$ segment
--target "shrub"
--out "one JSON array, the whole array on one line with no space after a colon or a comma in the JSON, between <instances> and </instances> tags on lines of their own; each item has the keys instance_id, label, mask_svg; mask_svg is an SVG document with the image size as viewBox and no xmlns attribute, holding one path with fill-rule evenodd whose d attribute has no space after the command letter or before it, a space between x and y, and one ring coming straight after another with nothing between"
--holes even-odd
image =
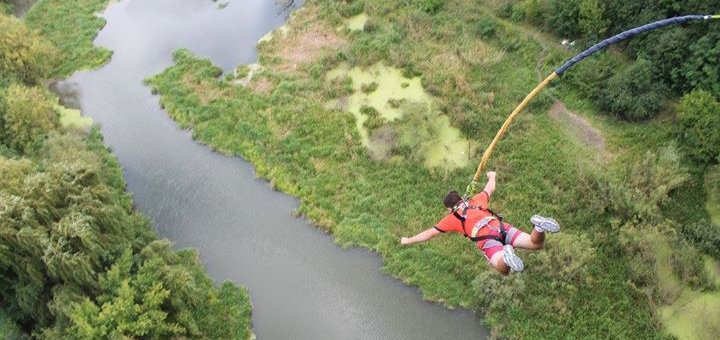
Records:
<instances>
[{"instance_id":1,"label":"shrub","mask_svg":"<svg viewBox=\"0 0 720 340\"><path fill-rule=\"evenodd\" d=\"M20 85L11 85L4 93L5 100L7 107L3 119L3 128L2 136L8 146L9 145L19 151L28 151L33 143L55 128L58 123L58 119L57 114L54 110L54 104L48 93L43 89L36 87L27 87Z\"/></svg>"},{"instance_id":2,"label":"shrub","mask_svg":"<svg viewBox=\"0 0 720 340\"><path fill-rule=\"evenodd\" d=\"M652 74L652 63L643 59L638 59L633 65L627 68L622 72L616 74L609 79L607 87L600 92L600 99L599 103L601 107L617 117L631 121L636 121L653 117L662 108L664 90L663 86L655 81Z\"/></svg>"},{"instance_id":3,"label":"shrub","mask_svg":"<svg viewBox=\"0 0 720 340\"><path fill-rule=\"evenodd\" d=\"M693 160L701 164L708 164L717 163L720 155L720 102L714 98L711 94L702 90L696 90L684 96L680 104L678 115L679 127L677 130L677 136L683 151Z\"/></svg>"},{"instance_id":4,"label":"shrub","mask_svg":"<svg viewBox=\"0 0 720 340\"><path fill-rule=\"evenodd\" d=\"M514 5L511 10L511 14L510 17L511 21L519 23L524 21L525 19L526 14L525 9L523 6L519 5Z\"/></svg>"},{"instance_id":5,"label":"shrub","mask_svg":"<svg viewBox=\"0 0 720 340\"><path fill-rule=\"evenodd\" d=\"M525 14L526 19L531 23L540 27L544 26L546 15L547 17L547 10L548 12L547 3L545 0L524 0L522 4Z\"/></svg>"},{"instance_id":6,"label":"shrub","mask_svg":"<svg viewBox=\"0 0 720 340\"><path fill-rule=\"evenodd\" d=\"M498 11L497 16L504 19L509 19L512 15L514 4L512 3L504 3L500 9Z\"/></svg>"},{"instance_id":7,"label":"shrub","mask_svg":"<svg viewBox=\"0 0 720 340\"><path fill-rule=\"evenodd\" d=\"M587 236L583 234L560 233L551 237L547 238L545 249L534 254L534 260L531 267L533 271L552 273L559 278L562 278L561 283L569 288L583 286L589 278L590 264L594 259L596 254L596 250Z\"/></svg>"},{"instance_id":8,"label":"shrub","mask_svg":"<svg viewBox=\"0 0 720 340\"><path fill-rule=\"evenodd\" d=\"M607 53L599 53L598 55L587 59L575 66L565 74L568 83L577 91L581 94L595 101L599 101L602 95L601 93L607 86L609 80L621 65L618 61Z\"/></svg>"},{"instance_id":9,"label":"shrub","mask_svg":"<svg viewBox=\"0 0 720 340\"><path fill-rule=\"evenodd\" d=\"M551 28L559 35L563 37L577 37L580 35L579 20L579 7L581 0L551 0L548 21Z\"/></svg>"},{"instance_id":10,"label":"shrub","mask_svg":"<svg viewBox=\"0 0 720 340\"><path fill-rule=\"evenodd\" d=\"M579 18L578 25L587 38L594 40L600 37L603 37L608 29L610 22L603 18L604 14L604 9L603 2L599 0L583 0L579 5L578 12Z\"/></svg>"},{"instance_id":11,"label":"shrub","mask_svg":"<svg viewBox=\"0 0 720 340\"><path fill-rule=\"evenodd\" d=\"M655 77L669 87L675 90L682 91L687 90L688 83L681 66L685 64L689 56L688 42L693 40L688 34L687 30L679 27L675 27L653 33L655 39L632 39L629 43L629 48L636 51L637 55L644 59L653 61Z\"/></svg>"},{"instance_id":12,"label":"shrub","mask_svg":"<svg viewBox=\"0 0 720 340\"><path fill-rule=\"evenodd\" d=\"M675 146L670 145L662 149L657 153L649 152L639 161L635 161L627 170L615 169L615 174L608 182L606 197L610 197L610 207L616 215L626 221L638 219L644 221L658 220L661 216L660 205L667 201L672 190L677 188L689 179L688 169L681 166L681 159Z\"/></svg>"},{"instance_id":13,"label":"shrub","mask_svg":"<svg viewBox=\"0 0 720 340\"><path fill-rule=\"evenodd\" d=\"M33 84L48 76L53 65L51 63L56 59L57 51L51 44L43 40L34 32L30 30L18 20L0 13L0 75L13 77L23 82Z\"/></svg>"},{"instance_id":14,"label":"shrub","mask_svg":"<svg viewBox=\"0 0 720 340\"><path fill-rule=\"evenodd\" d=\"M690 224L682 222L678 224L680 232L701 251L711 256L720 262L720 226L714 224L706 220L700 220L699 222Z\"/></svg>"},{"instance_id":15,"label":"shrub","mask_svg":"<svg viewBox=\"0 0 720 340\"><path fill-rule=\"evenodd\" d=\"M498 26L497 20L492 17L488 16L484 16L477 22L476 27L477 33L484 38L490 38L495 36Z\"/></svg>"},{"instance_id":16,"label":"shrub","mask_svg":"<svg viewBox=\"0 0 720 340\"><path fill-rule=\"evenodd\" d=\"M697 39L689 48L692 52L687 61L683 64L682 71L683 74L689 84L688 88L699 88L716 94L720 93L720 44L717 43L720 41L720 32L716 29L711 31L706 35Z\"/></svg>"},{"instance_id":17,"label":"shrub","mask_svg":"<svg viewBox=\"0 0 720 340\"><path fill-rule=\"evenodd\" d=\"M429 14L434 14L440 11L444 4L444 0L414 0L413 5L420 10Z\"/></svg>"},{"instance_id":18,"label":"shrub","mask_svg":"<svg viewBox=\"0 0 720 340\"><path fill-rule=\"evenodd\" d=\"M671 303L677 299L685 286L691 286L696 288L708 286L709 282L704 270L704 262L697 259L700 257L696 250L680 238L672 227L674 223L666 220L658 223L648 224L640 222L630 222L623 225L619 228L620 243L630 258L628 265L630 269L630 278L635 286L641 289L656 303Z\"/></svg>"}]
</instances>

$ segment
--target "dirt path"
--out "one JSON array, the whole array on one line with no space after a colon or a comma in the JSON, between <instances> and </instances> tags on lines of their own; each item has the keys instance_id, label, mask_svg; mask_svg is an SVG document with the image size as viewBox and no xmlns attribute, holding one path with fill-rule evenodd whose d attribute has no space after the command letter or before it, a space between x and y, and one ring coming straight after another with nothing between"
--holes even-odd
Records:
<instances>
[{"instance_id":1,"label":"dirt path","mask_svg":"<svg viewBox=\"0 0 720 340\"><path fill-rule=\"evenodd\" d=\"M563 102L551 95L555 102L548 112L549 116L554 120L564 125L573 137L585 146L595 149L600 152L604 153L605 140L600 131L592 126L587 120L573 112L568 110ZM535 39L542 47L535 69L538 81L542 81L544 77L541 68L547 55L548 47L543 38L534 32Z\"/></svg>"},{"instance_id":2,"label":"dirt path","mask_svg":"<svg viewBox=\"0 0 720 340\"><path fill-rule=\"evenodd\" d=\"M557 100L549 110L548 113L551 118L563 124L570 132L572 136L576 138L579 142L588 147L593 148L600 152L604 152L605 140L600 131L593 127L588 121L567 109L563 102Z\"/></svg>"}]
</instances>

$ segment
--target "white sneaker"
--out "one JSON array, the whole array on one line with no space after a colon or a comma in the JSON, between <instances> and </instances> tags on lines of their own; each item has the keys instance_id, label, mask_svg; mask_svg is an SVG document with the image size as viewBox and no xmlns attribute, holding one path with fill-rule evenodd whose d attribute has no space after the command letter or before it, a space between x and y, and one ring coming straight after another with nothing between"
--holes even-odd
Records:
<instances>
[{"instance_id":1,"label":"white sneaker","mask_svg":"<svg viewBox=\"0 0 720 340\"><path fill-rule=\"evenodd\" d=\"M508 244L509 245L504 245L503 249L504 251L503 258L505 262L512 271L517 272L522 272L524 269L524 264L522 260L516 255L512 246Z\"/></svg>"},{"instance_id":2,"label":"white sneaker","mask_svg":"<svg viewBox=\"0 0 720 340\"><path fill-rule=\"evenodd\" d=\"M533 215L530 220L533 225L544 232L555 233L560 231L560 227L558 223L552 218L548 218L538 215Z\"/></svg>"}]
</instances>

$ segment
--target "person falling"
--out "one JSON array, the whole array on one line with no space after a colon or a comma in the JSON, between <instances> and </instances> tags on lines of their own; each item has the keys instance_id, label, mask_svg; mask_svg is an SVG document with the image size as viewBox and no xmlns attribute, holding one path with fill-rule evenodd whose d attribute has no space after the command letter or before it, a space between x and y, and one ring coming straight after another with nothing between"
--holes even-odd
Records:
<instances>
[{"instance_id":1,"label":"person falling","mask_svg":"<svg viewBox=\"0 0 720 340\"><path fill-rule=\"evenodd\" d=\"M543 248L546 232L553 233L559 232L560 226L554 219L533 215L530 220L534 227L530 235L503 221L501 217L488 208L489 199L495 190L496 184L496 173L490 170L487 174L488 180L483 191L466 201L455 191L449 192L444 199L444 205L448 210L449 214L442 219L432 228L426 230L412 237L401 237L401 245L408 245L429 240L442 233L449 232L461 233L476 244L478 249L482 250L489 263L498 271L504 275L508 275L510 271L521 272L524 268L524 262L514 253L514 248L519 248L531 250L538 250Z\"/></svg>"}]
</instances>

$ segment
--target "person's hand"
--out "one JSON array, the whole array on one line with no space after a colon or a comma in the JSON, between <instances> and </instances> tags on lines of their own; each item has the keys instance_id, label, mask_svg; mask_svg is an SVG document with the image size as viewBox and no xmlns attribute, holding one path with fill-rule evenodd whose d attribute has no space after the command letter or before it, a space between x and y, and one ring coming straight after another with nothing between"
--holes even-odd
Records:
<instances>
[{"instance_id":1,"label":"person's hand","mask_svg":"<svg viewBox=\"0 0 720 340\"><path fill-rule=\"evenodd\" d=\"M406 245L410 244L410 239L406 237L401 237L401 245Z\"/></svg>"},{"instance_id":2,"label":"person's hand","mask_svg":"<svg viewBox=\"0 0 720 340\"><path fill-rule=\"evenodd\" d=\"M496 176L496 172L494 171L490 171L486 173L488 174L487 175L488 179L495 178Z\"/></svg>"}]
</instances>

